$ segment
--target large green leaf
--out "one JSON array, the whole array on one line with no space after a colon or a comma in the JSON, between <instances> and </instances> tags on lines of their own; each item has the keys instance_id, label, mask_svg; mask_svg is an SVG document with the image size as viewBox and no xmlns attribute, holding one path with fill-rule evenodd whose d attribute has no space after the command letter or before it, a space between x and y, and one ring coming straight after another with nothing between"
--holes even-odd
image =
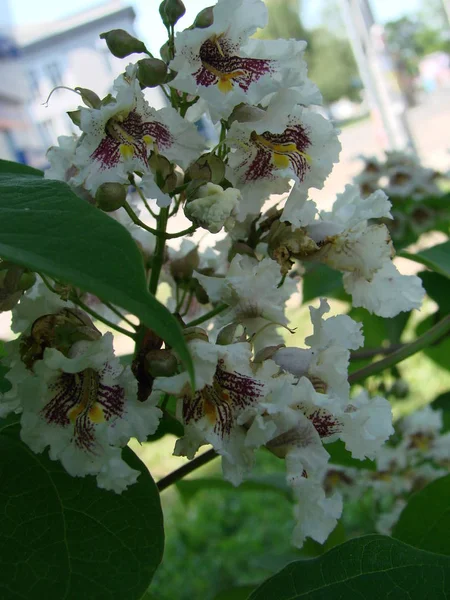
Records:
<instances>
[{"instance_id":1,"label":"large green leaf","mask_svg":"<svg viewBox=\"0 0 450 600\"><path fill-rule=\"evenodd\" d=\"M265 582L251 594L249 600L385 600L447 600L450 596L450 558L420 550L388 537L371 535L351 540L334 548L323 556L310 560L296 561Z\"/></svg>"},{"instance_id":2,"label":"large green leaf","mask_svg":"<svg viewBox=\"0 0 450 600\"><path fill-rule=\"evenodd\" d=\"M450 370L450 363L449 359L450 353L450 337L446 335L433 344L427 347L422 350L430 359L445 369ZM420 321L416 327L416 335L419 336L423 334L438 322L440 314L436 313L425 318L424 320Z\"/></svg>"},{"instance_id":3,"label":"large green leaf","mask_svg":"<svg viewBox=\"0 0 450 600\"><path fill-rule=\"evenodd\" d=\"M350 452L346 450L345 445L341 440L336 440L338 441L326 445L325 447L330 456L330 463L359 469L363 469L372 471L376 470L376 465L374 461L369 459L361 460L353 458Z\"/></svg>"},{"instance_id":4,"label":"large green leaf","mask_svg":"<svg viewBox=\"0 0 450 600\"><path fill-rule=\"evenodd\" d=\"M434 271L450 279L450 241L448 241L417 253L413 254L406 252L402 252L398 255L422 264Z\"/></svg>"},{"instance_id":5,"label":"large green leaf","mask_svg":"<svg viewBox=\"0 0 450 600\"><path fill-rule=\"evenodd\" d=\"M318 297L326 296L327 297L336 297L340 299L350 298L345 293L343 289L342 276L340 272L336 271L325 265L317 263L313 263L308 266L307 271L303 279L303 302L305 303Z\"/></svg>"},{"instance_id":6,"label":"large green leaf","mask_svg":"<svg viewBox=\"0 0 450 600\"><path fill-rule=\"evenodd\" d=\"M0 479L1 483L0 506L0 597L4 600L15 600L21 598L31 600L139 600L146 590L162 557L164 542L163 521L158 491L147 469L128 448L125 455L131 467L141 471L138 482L120 495L98 489L93 477L71 478L59 463L51 461L46 454L36 455L19 438L18 425L5 425L0 430Z\"/></svg>"},{"instance_id":7,"label":"large green leaf","mask_svg":"<svg viewBox=\"0 0 450 600\"><path fill-rule=\"evenodd\" d=\"M442 410L443 423L442 432L443 433L450 431L450 392L446 392L441 394L433 401L432 406L433 410Z\"/></svg>"},{"instance_id":8,"label":"large green leaf","mask_svg":"<svg viewBox=\"0 0 450 600\"><path fill-rule=\"evenodd\" d=\"M41 176L41 177L45 174L39 170L24 164L5 160L0 160L0 174L17 174Z\"/></svg>"},{"instance_id":9,"label":"large green leaf","mask_svg":"<svg viewBox=\"0 0 450 600\"><path fill-rule=\"evenodd\" d=\"M394 537L417 548L441 554L450 555L450 475L432 482L410 498L407 505L402 512L393 532Z\"/></svg>"},{"instance_id":10,"label":"large green leaf","mask_svg":"<svg viewBox=\"0 0 450 600\"><path fill-rule=\"evenodd\" d=\"M450 280L447 278L437 273L428 271L424 271L419 274L425 289L429 297L435 301L438 305L440 315L444 316L450 312Z\"/></svg>"},{"instance_id":11,"label":"large green leaf","mask_svg":"<svg viewBox=\"0 0 450 600\"><path fill-rule=\"evenodd\" d=\"M76 196L65 183L31 175L0 174L0 256L74 285L94 294L137 315L145 324L176 349L192 374L192 363L179 325L169 311L148 292L141 254L129 233L117 222Z\"/></svg>"},{"instance_id":12,"label":"large green leaf","mask_svg":"<svg viewBox=\"0 0 450 600\"><path fill-rule=\"evenodd\" d=\"M256 587L256 585L243 585L245 586L240 586L221 591L218 595L215 596L214 600L247 600L250 594Z\"/></svg>"}]
</instances>

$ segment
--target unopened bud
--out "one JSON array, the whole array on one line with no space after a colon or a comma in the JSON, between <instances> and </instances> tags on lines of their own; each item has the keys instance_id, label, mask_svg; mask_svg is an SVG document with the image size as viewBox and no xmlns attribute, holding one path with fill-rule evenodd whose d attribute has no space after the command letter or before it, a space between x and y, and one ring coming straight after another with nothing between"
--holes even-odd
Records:
<instances>
[{"instance_id":1,"label":"unopened bud","mask_svg":"<svg viewBox=\"0 0 450 600\"><path fill-rule=\"evenodd\" d=\"M181 17L185 14L186 10L185 6L181 0L163 0L160 5L159 10L162 20L166 28L169 28L169 26L174 26Z\"/></svg>"},{"instance_id":2,"label":"unopened bud","mask_svg":"<svg viewBox=\"0 0 450 600\"><path fill-rule=\"evenodd\" d=\"M207 333L203 329L199 327L190 327L183 330L183 335L186 342L196 340L209 341Z\"/></svg>"},{"instance_id":3,"label":"unopened bud","mask_svg":"<svg viewBox=\"0 0 450 600\"><path fill-rule=\"evenodd\" d=\"M86 105L90 108L98 109L101 105L101 101L98 95L93 91L86 88L76 87L75 90L80 94L83 101Z\"/></svg>"},{"instance_id":4,"label":"unopened bud","mask_svg":"<svg viewBox=\"0 0 450 600\"><path fill-rule=\"evenodd\" d=\"M160 51L160 55L163 61L167 63L169 63L171 59L170 50L168 42L167 42L161 46Z\"/></svg>"},{"instance_id":5,"label":"unopened bud","mask_svg":"<svg viewBox=\"0 0 450 600\"><path fill-rule=\"evenodd\" d=\"M206 28L213 24L214 19L213 10L212 6L205 8L198 13L194 21L194 28Z\"/></svg>"},{"instance_id":6,"label":"unopened bud","mask_svg":"<svg viewBox=\"0 0 450 600\"><path fill-rule=\"evenodd\" d=\"M167 74L167 66L164 61L154 58L145 58L137 61L137 77L140 83L144 87L155 87L166 82Z\"/></svg>"},{"instance_id":7,"label":"unopened bud","mask_svg":"<svg viewBox=\"0 0 450 600\"><path fill-rule=\"evenodd\" d=\"M164 181L174 170L174 165L165 157L153 151L149 159L149 164L150 168L155 175L159 175Z\"/></svg>"},{"instance_id":8,"label":"unopened bud","mask_svg":"<svg viewBox=\"0 0 450 600\"><path fill-rule=\"evenodd\" d=\"M18 289L24 291L28 290L29 289L34 285L36 281L36 277L35 273L28 271L26 271L26 272L22 274L19 280L18 285Z\"/></svg>"},{"instance_id":9,"label":"unopened bud","mask_svg":"<svg viewBox=\"0 0 450 600\"><path fill-rule=\"evenodd\" d=\"M241 103L234 108L228 119L228 124L231 125L234 121L241 122L254 122L259 120L266 115L266 111L257 107L251 106L245 103Z\"/></svg>"},{"instance_id":10,"label":"unopened bud","mask_svg":"<svg viewBox=\"0 0 450 600\"><path fill-rule=\"evenodd\" d=\"M221 345L228 345L233 343L237 329L240 325L237 323L230 323L221 329L217 337L216 344Z\"/></svg>"},{"instance_id":11,"label":"unopened bud","mask_svg":"<svg viewBox=\"0 0 450 600\"><path fill-rule=\"evenodd\" d=\"M105 212L112 212L122 207L126 199L126 189L123 184L117 183L107 182L102 184L101 184L97 190L95 197L96 203L99 208Z\"/></svg>"},{"instance_id":12,"label":"unopened bud","mask_svg":"<svg viewBox=\"0 0 450 600\"><path fill-rule=\"evenodd\" d=\"M142 41L132 36L123 29L116 29L100 34L100 38L105 40L110 51L115 57L122 58L134 53L146 53L147 51L146 47Z\"/></svg>"},{"instance_id":13,"label":"unopened bud","mask_svg":"<svg viewBox=\"0 0 450 600\"><path fill-rule=\"evenodd\" d=\"M218 184L222 181L225 175L225 165L222 159L217 156L218 155L208 153L202 156L190 166L186 173L187 177L193 180L200 180L213 183Z\"/></svg>"},{"instance_id":14,"label":"unopened bud","mask_svg":"<svg viewBox=\"0 0 450 600\"><path fill-rule=\"evenodd\" d=\"M280 344L273 346L269 346L262 349L255 354L254 361L256 363L261 363L268 359L272 359L273 357L280 348L285 348L285 344Z\"/></svg>"},{"instance_id":15,"label":"unopened bud","mask_svg":"<svg viewBox=\"0 0 450 600\"><path fill-rule=\"evenodd\" d=\"M173 375L177 372L178 362L175 356L168 350L160 349L158 350L150 350L145 357L145 366L152 377L169 377Z\"/></svg>"},{"instance_id":16,"label":"unopened bud","mask_svg":"<svg viewBox=\"0 0 450 600\"><path fill-rule=\"evenodd\" d=\"M8 261L0 261L0 312L12 310L20 299L24 291L28 289L35 283L36 279L35 274L26 270L25 268Z\"/></svg>"},{"instance_id":17,"label":"unopened bud","mask_svg":"<svg viewBox=\"0 0 450 600\"><path fill-rule=\"evenodd\" d=\"M200 258L196 247L195 247L183 257L170 262L170 272L176 283L190 282L193 272L199 265Z\"/></svg>"}]
</instances>

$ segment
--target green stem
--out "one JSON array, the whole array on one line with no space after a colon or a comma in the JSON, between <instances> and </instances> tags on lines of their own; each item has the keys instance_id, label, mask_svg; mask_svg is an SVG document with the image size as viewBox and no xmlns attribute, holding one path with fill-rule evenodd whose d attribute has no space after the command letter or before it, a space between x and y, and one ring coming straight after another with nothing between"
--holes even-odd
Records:
<instances>
[{"instance_id":1,"label":"green stem","mask_svg":"<svg viewBox=\"0 0 450 600\"><path fill-rule=\"evenodd\" d=\"M439 339L448 332L450 331L450 315L449 314L422 335L412 342L405 345L396 351L384 358L352 373L348 379L351 384L361 381L372 375L376 374L383 370L391 367L408 358L423 349L429 346Z\"/></svg>"},{"instance_id":2,"label":"green stem","mask_svg":"<svg viewBox=\"0 0 450 600\"><path fill-rule=\"evenodd\" d=\"M109 327L116 330L118 332L129 337L134 340L136 339L136 335L133 333L113 323L99 314L95 311L82 302L78 297L74 302L82 308L86 312L92 316L96 320L100 321Z\"/></svg>"},{"instance_id":3,"label":"green stem","mask_svg":"<svg viewBox=\"0 0 450 600\"><path fill-rule=\"evenodd\" d=\"M130 181L135 188L137 192L144 204L146 208L151 215L152 217L157 218L157 216L151 208L145 196L140 188L136 183L134 177L135 176L130 176Z\"/></svg>"},{"instance_id":4,"label":"green stem","mask_svg":"<svg viewBox=\"0 0 450 600\"><path fill-rule=\"evenodd\" d=\"M213 448L204 453L169 474L157 482L158 491L161 492L187 475L200 467L206 464L218 456L218 455Z\"/></svg>"},{"instance_id":5,"label":"green stem","mask_svg":"<svg viewBox=\"0 0 450 600\"><path fill-rule=\"evenodd\" d=\"M135 329L138 327L124 315L117 309L111 304L102 300L102 303L113 312L122 320Z\"/></svg>"},{"instance_id":6,"label":"green stem","mask_svg":"<svg viewBox=\"0 0 450 600\"><path fill-rule=\"evenodd\" d=\"M157 218L157 228L159 235L157 238L156 243L155 252L153 258L150 280L149 290L154 296L157 290L159 278L164 258L165 244L166 236L165 234L167 225L169 208L161 208L160 212Z\"/></svg>"},{"instance_id":7,"label":"green stem","mask_svg":"<svg viewBox=\"0 0 450 600\"><path fill-rule=\"evenodd\" d=\"M198 318L186 324L186 327L192 327L200 324L208 320L218 314L224 311L229 306L226 304L219 304L219 305L201 317Z\"/></svg>"},{"instance_id":8,"label":"green stem","mask_svg":"<svg viewBox=\"0 0 450 600\"><path fill-rule=\"evenodd\" d=\"M172 239L184 236L185 235L190 235L190 234L195 232L197 228L197 226L196 225L192 225L192 226L182 231L175 233L166 233L165 235L165 239Z\"/></svg>"},{"instance_id":9,"label":"green stem","mask_svg":"<svg viewBox=\"0 0 450 600\"><path fill-rule=\"evenodd\" d=\"M158 230L148 226L140 220L134 212L129 204L126 201L123 205L124 210L126 211L133 223L137 225L156 236L164 236L164 233L162 233Z\"/></svg>"}]
</instances>

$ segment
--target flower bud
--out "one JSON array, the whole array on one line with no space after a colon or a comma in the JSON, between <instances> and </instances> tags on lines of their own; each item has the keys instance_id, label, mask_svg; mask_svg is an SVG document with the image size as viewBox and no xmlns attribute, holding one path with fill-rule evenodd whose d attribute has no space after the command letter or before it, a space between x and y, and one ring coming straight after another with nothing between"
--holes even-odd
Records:
<instances>
[{"instance_id":1,"label":"flower bud","mask_svg":"<svg viewBox=\"0 0 450 600\"><path fill-rule=\"evenodd\" d=\"M237 328L241 325L237 323L230 323L221 329L218 334L216 342L217 345L228 345L233 343L235 336Z\"/></svg>"},{"instance_id":2,"label":"flower bud","mask_svg":"<svg viewBox=\"0 0 450 600\"><path fill-rule=\"evenodd\" d=\"M186 342L196 340L209 341L207 333L203 329L199 327L190 327L183 330L183 334Z\"/></svg>"},{"instance_id":3,"label":"flower bud","mask_svg":"<svg viewBox=\"0 0 450 600\"><path fill-rule=\"evenodd\" d=\"M100 38L105 40L110 51L115 57L122 58L134 53L145 53L147 50L143 42L132 36L123 29L115 29L110 31L100 34Z\"/></svg>"},{"instance_id":4,"label":"flower bud","mask_svg":"<svg viewBox=\"0 0 450 600\"><path fill-rule=\"evenodd\" d=\"M117 183L107 182L100 185L95 196L96 203L99 208L105 212L112 212L122 207L126 199L126 189L123 184Z\"/></svg>"},{"instance_id":5,"label":"flower bud","mask_svg":"<svg viewBox=\"0 0 450 600\"><path fill-rule=\"evenodd\" d=\"M99 97L96 93L86 88L76 87L74 89L80 94L83 101L86 105L90 108L98 109L101 105L101 101Z\"/></svg>"},{"instance_id":6,"label":"flower bud","mask_svg":"<svg viewBox=\"0 0 450 600\"><path fill-rule=\"evenodd\" d=\"M20 299L24 291L28 289L35 283L36 279L35 274L26 270L25 268L8 261L0 261L0 312L12 310Z\"/></svg>"},{"instance_id":7,"label":"flower bud","mask_svg":"<svg viewBox=\"0 0 450 600\"><path fill-rule=\"evenodd\" d=\"M199 265L200 258L196 247L195 247L183 257L170 262L170 272L176 283L190 282L193 272Z\"/></svg>"},{"instance_id":8,"label":"flower bud","mask_svg":"<svg viewBox=\"0 0 450 600\"><path fill-rule=\"evenodd\" d=\"M239 190L235 188L229 188L225 190L220 186L212 183L208 183L201 187L198 193L198 198L186 204L184 210L187 217L194 223L213 233L218 233L224 226L229 228L233 226L241 195Z\"/></svg>"},{"instance_id":9,"label":"flower bud","mask_svg":"<svg viewBox=\"0 0 450 600\"><path fill-rule=\"evenodd\" d=\"M216 154L206 154L202 156L190 166L186 173L186 178L193 180L201 180L218 184L222 181L225 175L225 164Z\"/></svg>"},{"instance_id":10,"label":"flower bud","mask_svg":"<svg viewBox=\"0 0 450 600\"><path fill-rule=\"evenodd\" d=\"M244 103L241 103L234 108L228 119L228 124L231 125L234 121L241 122L254 122L259 120L266 115L266 111L257 107L251 106Z\"/></svg>"},{"instance_id":11,"label":"flower bud","mask_svg":"<svg viewBox=\"0 0 450 600\"><path fill-rule=\"evenodd\" d=\"M162 20L167 29L170 26L174 26L181 17L185 14L186 10L184 5L181 0L163 0L160 5L159 10Z\"/></svg>"},{"instance_id":12,"label":"flower bud","mask_svg":"<svg viewBox=\"0 0 450 600\"><path fill-rule=\"evenodd\" d=\"M152 377L169 377L177 373L178 362L175 356L168 350L160 349L158 350L150 350L145 356L145 367Z\"/></svg>"},{"instance_id":13,"label":"flower bud","mask_svg":"<svg viewBox=\"0 0 450 600\"><path fill-rule=\"evenodd\" d=\"M170 50L168 42L166 42L161 46L160 51L160 55L163 61L168 64L170 62L171 58L170 54Z\"/></svg>"},{"instance_id":14,"label":"flower bud","mask_svg":"<svg viewBox=\"0 0 450 600\"><path fill-rule=\"evenodd\" d=\"M213 7L211 6L205 8L198 13L194 21L194 28L206 28L213 24L214 17L213 12Z\"/></svg>"},{"instance_id":15,"label":"flower bud","mask_svg":"<svg viewBox=\"0 0 450 600\"><path fill-rule=\"evenodd\" d=\"M137 61L137 77L142 87L155 87L165 82L167 77L167 66L164 61L154 58L145 58Z\"/></svg>"},{"instance_id":16,"label":"flower bud","mask_svg":"<svg viewBox=\"0 0 450 600\"><path fill-rule=\"evenodd\" d=\"M55 348L67 357L73 344L79 341L94 341L100 338L101 334L87 315L81 310L74 308L69 309L65 308L56 313L45 315L37 319L32 325L30 335L23 338L21 342L20 352L22 360L28 369L31 369L36 361L42 359L44 352L46 348Z\"/></svg>"}]
</instances>

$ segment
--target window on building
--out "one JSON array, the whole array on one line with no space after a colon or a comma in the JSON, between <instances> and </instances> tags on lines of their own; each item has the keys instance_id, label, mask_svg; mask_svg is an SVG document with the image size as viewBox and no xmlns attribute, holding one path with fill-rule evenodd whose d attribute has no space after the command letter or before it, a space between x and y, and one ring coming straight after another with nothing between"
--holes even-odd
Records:
<instances>
[{"instance_id":1,"label":"window on building","mask_svg":"<svg viewBox=\"0 0 450 600\"><path fill-rule=\"evenodd\" d=\"M53 62L45 65L45 70L46 74L50 81L53 87L57 87L58 86L63 85L63 79L61 70L60 66L57 62Z\"/></svg>"},{"instance_id":2,"label":"window on building","mask_svg":"<svg viewBox=\"0 0 450 600\"><path fill-rule=\"evenodd\" d=\"M31 97L34 99L39 99L41 95L41 93L39 79L38 75L36 71L30 70L28 73L29 84L30 88Z\"/></svg>"}]
</instances>

